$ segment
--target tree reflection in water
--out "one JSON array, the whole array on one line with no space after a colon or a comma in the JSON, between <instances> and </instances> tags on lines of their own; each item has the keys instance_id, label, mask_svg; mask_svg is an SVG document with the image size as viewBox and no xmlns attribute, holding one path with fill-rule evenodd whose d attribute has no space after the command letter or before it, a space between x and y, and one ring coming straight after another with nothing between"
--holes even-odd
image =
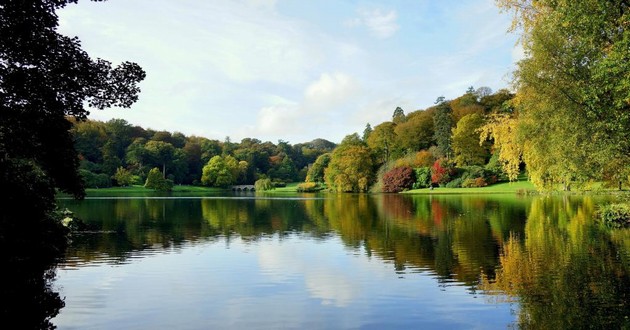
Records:
<instances>
[{"instance_id":1,"label":"tree reflection in water","mask_svg":"<svg viewBox=\"0 0 630 330\"><path fill-rule=\"evenodd\" d=\"M490 301L494 298L518 302L518 326L526 328L571 328L587 326L620 328L628 325L630 290L628 262L629 235L602 229L592 218L596 203L589 197L561 198L501 196L420 196L348 194L330 194L320 198L289 199L259 198L88 200L72 206L80 217L88 218L104 230L117 230L125 234L104 236L84 242L76 241L69 252L69 259L84 262L107 256L117 259L139 254L148 247L156 248L225 238L228 243L233 235L251 243L274 234L281 238L295 233L324 241L331 235L337 235L346 246L392 262L395 272L427 272L434 275L440 285L463 284L474 294L481 293Z\"/></svg>"}]
</instances>

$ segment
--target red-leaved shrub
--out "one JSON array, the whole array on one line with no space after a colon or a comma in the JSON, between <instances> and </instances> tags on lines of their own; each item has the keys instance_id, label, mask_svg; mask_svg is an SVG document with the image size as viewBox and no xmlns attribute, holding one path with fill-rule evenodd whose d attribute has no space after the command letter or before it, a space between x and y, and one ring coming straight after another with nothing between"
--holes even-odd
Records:
<instances>
[{"instance_id":1,"label":"red-leaved shrub","mask_svg":"<svg viewBox=\"0 0 630 330\"><path fill-rule=\"evenodd\" d=\"M383 175L383 192L398 192L402 191L406 189L410 189L415 181L415 177L414 172L412 168L408 166L394 168Z\"/></svg>"}]
</instances>

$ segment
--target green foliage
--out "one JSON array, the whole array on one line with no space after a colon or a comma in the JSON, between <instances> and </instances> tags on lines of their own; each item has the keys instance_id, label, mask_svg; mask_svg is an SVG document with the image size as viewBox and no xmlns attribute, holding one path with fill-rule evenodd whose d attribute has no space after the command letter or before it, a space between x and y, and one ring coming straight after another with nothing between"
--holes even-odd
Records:
<instances>
[{"instance_id":1,"label":"green foliage","mask_svg":"<svg viewBox=\"0 0 630 330\"><path fill-rule=\"evenodd\" d=\"M630 7L626 1L561 1L543 0L532 3L524 0L500 0L499 6L514 13L513 25L520 28L523 47L528 56L519 63L515 74L518 91L516 100L520 132L524 146L523 159L527 165L531 179L539 189L551 189L559 184L568 188L571 183L602 179L602 169L607 163L619 166L613 172L622 170L630 165L630 138L630 111L630 31L627 27Z\"/></svg>"},{"instance_id":2,"label":"green foliage","mask_svg":"<svg viewBox=\"0 0 630 330\"><path fill-rule=\"evenodd\" d=\"M171 191L173 187L173 180L165 179L159 169L159 168L155 167L149 171L144 187L148 189L152 189L158 191Z\"/></svg>"},{"instance_id":3,"label":"green foliage","mask_svg":"<svg viewBox=\"0 0 630 330\"><path fill-rule=\"evenodd\" d=\"M225 157L217 155L211 158L207 165L203 167L201 183L208 186L225 188L237 181L234 174L238 175L239 169L236 159L229 155Z\"/></svg>"},{"instance_id":4,"label":"green foliage","mask_svg":"<svg viewBox=\"0 0 630 330\"><path fill-rule=\"evenodd\" d=\"M397 107L394 111L392 117L392 122L396 124L402 123L402 122L406 121L406 117L404 111L401 107Z\"/></svg>"},{"instance_id":5,"label":"green foliage","mask_svg":"<svg viewBox=\"0 0 630 330\"><path fill-rule=\"evenodd\" d=\"M119 186L128 186L132 184L133 182L133 177L132 173L128 170L122 167L119 167L113 177Z\"/></svg>"},{"instance_id":6,"label":"green foliage","mask_svg":"<svg viewBox=\"0 0 630 330\"><path fill-rule=\"evenodd\" d=\"M451 131L453 123L452 112L450 105L441 98L441 99L437 106L433 117L434 125L434 139L441 157L448 157L452 154L451 137Z\"/></svg>"},{"instance_id":7,"label":"green foliage","mask_svg":"<svg viewBox=\"0 0 630 330\"><path fill-rule=\"evenodd\" d=\"M447 188L461 188L462 186L463 181L461 177L460 178L456 178L446 183L445 186Z\"/></svg>"},{"instance_id":8,"label":"green foliage","mask_svg":"<svg viewBox=\"0 0 630 330\"><path fill-rule=\"evenodd\" d=\"M263 178L256 181L254 186L256 191L266 191L274 189L274 187L271 180L268 178Z\"/></svg>"},{"instance_id":9,"label":"green foliage","mask_svg":"<svg viewBox=\"0 0 630 330\"><path fill-rule=\"evenodd\" d=\"M452 146L455 157L455 161L458 166L481 165L485 164L489 154L489 144L487 140L480 143L480 135L479 130L484 124L484 119L480 114L474 113L463 117L452 131Z\"/></svg>"},{"instance_id":10,"label":"green foliage","mask_svg":"<svg viewBox=\"0 0 630 330\"><path fill-rule=\"evenodd\" d=\"M416 180L412 187L414 189L427 188L431 186L431 168L429 167L421 167L417 168L414 168L414 169Z\"/></svg>"},{"instance_id":11,"label":"green foliage","mask_svg":"<svg viewBox=\"0 0 630 330\"><path fill-rule=\"evenodd\" d=\"M81 169L79 173L83 181L84 181L85 187L90 188L106 188L112 186L111 179L109 175L102 173L98 174L90 171Z\"/></svg>"},{"instance_id":12,"label":"green foliage","mask_svg":"<svg viewBox=\"0 0 630 330\"><path fill-rule=\"evenodd\" d=\"M366 143L370 135L373 131L373 130L370 124L368 123L367 123L365 128L363 132L362 139Z\"/></svg>"},{"instance_id":13,"label":"green foliage","mask_svg":"<svg viewBox=\"0 0 630 330\"><path fill-rule=\"evenodd\" d=\"M394 192L398 192L412 188L415 181L415 174L413 169L408 166L403 167L397 167L385 173L382 178L383 182L383 192L393 193Z\"/></svg>"},{"instance_id":14,"label":"green foliage","mask_svg":"<svg viewBox=\"0 0 630 330\"><path fill-rule=\"evenodd\" d=\"M424 111L416 111L409 114L406 121L397 124L394 130L396 135L397 143L400 147L402 149L409 153L429 148L433 143L434 139L434 126L433 115L434 111L430 110Z\"/></svg>"},{"instance_id":15,"label":"green foliage","mask_svg":"<svg viewBox=\"0 0 630 330\"><path fill-rule=\"evenodd\" d=\"M332 153L329 165L325 171L325 180L327 185L332 191L343 192L366 192L373 181L373 164L372 155L370 149L366 147L356 133L345 137L342 142Z\"/></svg>"},{"instance_id":16,"label":"green foliage","mask_svg":"<svg viewBox=\"0 0 630 330\"><path fill-rule=\"evenodd\" d=\"M383 164L389 161L394 156L398 154L399 149L397 143L397 137L395 131L396 124L392 122L385 122L376 126L367 139L367 145L371 148L380 164Z\"/></svg>"},{"instance_id":17,"label":"green foliage","mask_svg":"<svg viewBox=\"0 0 630 330\"><path fill-rule=\"evenodd\" d=\"M619 203L615 204L610 204L602 206L598 211L597 215L602 222L607 226L611 228L621 228L630 227L630 205L626 203Z\"/></svg>"},{"instance_id":18,"label":"green foliage","mask_svg":"<svg viewBox=\"0 0 630 330\"><path fill-rule=\"evenodd\" d=\"M331 157L331 153L326 153L319 156L315 162L310 167L307 173L305 182L324 182L324 173L326 168L330 162Z\"/></svg>"}]
</instances>

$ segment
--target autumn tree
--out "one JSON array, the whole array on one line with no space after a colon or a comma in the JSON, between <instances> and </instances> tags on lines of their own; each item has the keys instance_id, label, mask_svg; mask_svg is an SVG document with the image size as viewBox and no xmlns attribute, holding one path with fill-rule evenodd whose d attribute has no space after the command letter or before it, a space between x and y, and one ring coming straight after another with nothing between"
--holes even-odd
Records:
<instances>
[{"instance_id":1,"label":"autumn tree","mask_svg":"<svg viewBox=\"0 0 630 330\"><path fill-rule=\"evenodd\" d=\"M392 122L384 122L378 125L377 125L367 139L367 145L372 149L380 164L385 163L390 160L391 157L398 152L397 139L395 131L396 124Z\"/></svg>"},{"instance_id":2,"label":"autumn tree","mask_svg":"<svg viewBox=\"0 0 630 330\"><path fill-rule=\"evenodd\" d=\"M434 138L434 133L433 110L425 110L421 111L416 111L408 114L406 121L395 126L394 131L397 141L397 143L406 153L427 149L433 144Z\"/></svg>"},{"instance_id":3,"label":"autumn tree","mask_svg":"<svg viewBox=\"0 0 630 330\"><path fill-rule=\"evenodd\" d=\"M325 180L329 189L339 192L366 192L373 181L374 173L372 155L369 148L366 146L357 133L346 136L339 146L332 152L330 162L325 171Z\"/></svg>"},{"instance_id":4,"label":"autumn tree","mask_svg":"<svg viewBox=\"0 0 630 330\"><path fill-rule=\"evenodd\" d=\"M324 174L325 170L329 163L331 158L331 153L325 153L317 158L317 160L311 166L308 171L305 182L324 182Z\"/></svg>"},{"instance_id":5,"label":"autumn tree","mask_svg":"<svg viewBox=\"0 0 630 330\"><path fill-rule=\"evenodd\" d=\"M617 171L624 171L630 164L630 159L626 155L630 154L630 72L630 31L628 27L630 6L627 1L602 1L500 0L499 7L514 14L513 27L522 31L521 41L527 57L519 62L515 75L515 86L519 89L515 99L519 112L519 126L525 144L523 156L533 181L539 188L561 183L567 188L572 182L599 179L605 164L617 163ZM620 157L623 162L612 162Z\"/></svg>"},{"instance_id":6,"label":"autumn tree","mask_svg":"<svg viewBox=\"0 0 630 330\"><path fill-rule=\"evenodd\" d=\"M498 158L506 175L510 181L515 181L520 173L520 167L523 157L523 145L524 143L518 134L518 123L517 119L510 115L506 114L495 114L480 129L480 139L479 143L482 144L491 139L494 143L494 153L498 153Z\"/></svg>"}]
</instances>

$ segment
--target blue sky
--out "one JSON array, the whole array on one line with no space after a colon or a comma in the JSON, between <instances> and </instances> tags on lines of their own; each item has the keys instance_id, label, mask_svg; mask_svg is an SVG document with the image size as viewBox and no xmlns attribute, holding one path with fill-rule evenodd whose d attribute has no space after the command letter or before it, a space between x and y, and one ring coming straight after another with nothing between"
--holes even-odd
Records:
<instances>
[{"instance_id":1,"label":"blue sky","mask_svg":"<svg viewBox=\"0 0 630 330\"><path fill-rule=\"evenodd\" d=\"M373 126L390 119L395 108L401 106L406 113L431 106L438 96L453 98L463 94L469 86L487 86L495 90L509 87L510 74L523 52L516 45L516 36L506 33L511 17L500 13L492 0L432 1L426 0L400 1L196 0L110 0L103 3L81 1L59 11L61 34L80 37L84 49L92 56L118 63L127 60L139 63L148 74L141 86L140 100L130 109L93 110L90 118L103 121L120 117L134 125L222 140L228 135L233 142L249 137L275 142L281 139L294 144L321 137L338 143L346 134L361 133L368 122Z\"/></svg>"}]
</instances>

